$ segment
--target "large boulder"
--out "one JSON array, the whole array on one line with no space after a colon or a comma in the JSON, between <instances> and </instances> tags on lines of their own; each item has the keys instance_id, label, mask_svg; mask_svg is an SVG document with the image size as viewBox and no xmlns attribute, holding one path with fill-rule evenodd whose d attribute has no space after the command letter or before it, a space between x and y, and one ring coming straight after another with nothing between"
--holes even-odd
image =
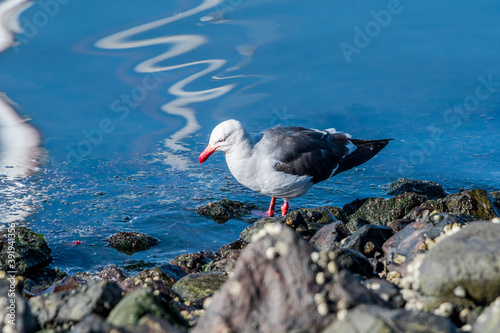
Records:
<instances>
[{"instance_id":1,"label":"large boulder","mask_svg":"<svg viewBox=\"0 0 500 333\"><path fill-rule=\"evenodd\" d=\"M263 231L254 237L254 241L244 249L230 278L210 300L206 313L192 332L280 332L297 331L318 332L335 319L337 311L353 307L358 304L376 304L380 306L391 306L359 283L348 270L340 270L327 253L318 253L299 235L289 228L276 223L266 226Z\"/></svg>"},{"instance_id":2,"label":"large boulder","mask_svg":"<svg viewBox=\"0 0 500 333\"><path fill-rule=\"evenodd\" d=\"M444 302L462 306L487 305L500 296L500 241L500 224L488 222L476 222L439 241L426 253L421 262L415 264L411 274L408 278L413 288L424 296L423 300L428 308L435 308Z\"/></svg>"}]
</instances>

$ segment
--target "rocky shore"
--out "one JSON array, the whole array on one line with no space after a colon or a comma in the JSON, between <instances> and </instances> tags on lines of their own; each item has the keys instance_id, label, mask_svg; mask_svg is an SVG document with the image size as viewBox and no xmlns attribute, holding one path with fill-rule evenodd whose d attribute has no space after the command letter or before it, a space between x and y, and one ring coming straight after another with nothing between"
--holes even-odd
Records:
<instances>
[{"instance_id":1,"label":"rocky shore","mask_svg":"<svg viewBox=\"0 0 500 333\"><path fill-rule=\"evenodd\" d=\"M133 276L117 266L110 265L96 273L81 273L71 276L49 266L52 258L44 236L23 227L3 230L0 234L0 328L1 332L231 332L329 332L356 333L409 332L456 332L491 333L500 331L500 193L476 189L447 194L439 184L427 181L400 179L387 190L392 197L358 199L341 208L329 206L295 210L283 217L265 218L250 224L233 243L224 246L216 252L202 252L180 255L167 264L144 270ZM225 199L199 208L198 212L220 223L230 218L243 218L250 213L251 205ZM109 238L110 245L125 253L143 250L155 245L158 240L140 233L119 233Z\"/></svg>"}]
</instances>

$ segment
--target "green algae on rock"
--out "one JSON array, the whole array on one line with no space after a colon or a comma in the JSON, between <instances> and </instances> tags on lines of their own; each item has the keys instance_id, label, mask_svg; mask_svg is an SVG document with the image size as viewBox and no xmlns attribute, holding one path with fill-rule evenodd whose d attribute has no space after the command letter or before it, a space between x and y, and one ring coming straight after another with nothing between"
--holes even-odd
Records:
<instances>
[{"instance_id":1,"label":"green algae on rock","mask_svg":"<svg viewBox=\"0 0 500 333\"><path fill-rule=\"evenodd\" d=\"M143 233L133 232L125 232L123 231L111 236L107 239L110 246L123 253L131 255L132 254L139 251L146 250L153 246L158 244L159 240L153 237Z\"/></svg>"},{"instance_id":2,"label":"green algae on rock","mask_svg":"<svg viewBox=\"0 0 500 333\"><path fill-rule=\"evenodd\" d=\"M196 273L190 274L182 278L173 285L172 289L180 295L183 300L191 302L198 302L210 296L222 286L227 279L227 274L220 272L208 272L206 273Z\"/></svg>"},{"instance_id":3,"label":"green algae on rock","mask_svg":"<svg viewBox=\"0 0 500 333\"><path fill-rule=\"evenodd\" d=\"M52 260L51 251L48 246L44 235L33 231L25 227L18 226L5 229L0 232L0 269L7 271L16 271L18 275L24 275L28 273L33 272L49 265Z\"/></svg>"}]
</instances>

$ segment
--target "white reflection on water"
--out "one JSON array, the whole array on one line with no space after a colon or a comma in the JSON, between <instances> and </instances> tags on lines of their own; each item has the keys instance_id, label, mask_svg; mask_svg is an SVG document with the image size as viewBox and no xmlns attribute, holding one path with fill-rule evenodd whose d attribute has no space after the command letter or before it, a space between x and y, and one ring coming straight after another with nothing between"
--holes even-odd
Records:
<instances>
[{"instance_id":1,"label":"white reflection on water","mask_svg":"<svg viewBox=\"0 0 500 333\"><path fill-rule=\"evenodd\" d=\"M33 2L29 2L26 0L7 0L0 2L0 52L1 52L14 45L14 40L13 33L22 33L23 31L20 26L18 18L21 13L33 4Z\"/></svg>"},{"instance_id":2,"label":"white reflection on water","mask_svg":"<svg viewBox=\"0 0 500 333\"><path fill-rule=\"evenodd\" d=\"M135 67L135 71L142 73L155 73L193 66L206 65L204 69L183 79L169 87L168 92L177 98L162 106L162 110L169 114L181 116L186 119L186 125L163 142L169 151L164 152L165 163L179 169L187 169L189 162L188 158L181 156L175 152L187 149L181 144L181 140L194 133L201 128L196 118L194 110L187 106L192 103L210 100L222 96L231 90L236 84L228 84L209 89L197 91L191 91L185 90L185 86L197 79L220 68L227 62L223 59L208 59L174 65L163 66L157 65L161 62L177 57L193 50L208 42L206 37L201 35L185 34L166 36L137 40L132 40L132 37L189 16L196 14L219 4L222 0L206 0L198 6L181 13L162 19L131 28L106 37L96 42L97 47L105 49L128 49L162 44L169 45L168 51L140 63Z\"/></svg>"},{"instance_id":3,"label":"white reflection on water","mask_svg":"<svg viewBox=\"0 0 500 333\"><path fill-rule=\"evenodd\" d=\"M37 130L24 119L20 117L16 111L8 103L9 99L0 91L0 199L0 216L1 222L6 223L22 221L26 217L31 214L33 210L31 206L33 199L29 188L19 180L19 178L26 177L33 173L36 169L40 152L39 144L41 139ZM1 230L5 225L0 225Z\"/></svg>"}]
</instances>

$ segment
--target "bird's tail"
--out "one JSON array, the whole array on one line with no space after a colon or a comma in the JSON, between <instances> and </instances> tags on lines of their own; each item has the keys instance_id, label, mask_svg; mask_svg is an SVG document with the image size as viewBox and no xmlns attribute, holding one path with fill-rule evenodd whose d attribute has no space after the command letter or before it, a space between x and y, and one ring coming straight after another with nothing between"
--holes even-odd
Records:
<instances>
[{"instance_id":1,"label":"bird's tail","mask_svg":"<svg viewBox=\"0 0 500 333\"><path fill-rule=\"evenodd\" d=\"M334 175L348 170L364 163L369 160L373 157L379 152L393 139L372 140L348 139L358 148L353 152L347 156L340 162L339 166Z\"/></svg>"}]
</instances>

